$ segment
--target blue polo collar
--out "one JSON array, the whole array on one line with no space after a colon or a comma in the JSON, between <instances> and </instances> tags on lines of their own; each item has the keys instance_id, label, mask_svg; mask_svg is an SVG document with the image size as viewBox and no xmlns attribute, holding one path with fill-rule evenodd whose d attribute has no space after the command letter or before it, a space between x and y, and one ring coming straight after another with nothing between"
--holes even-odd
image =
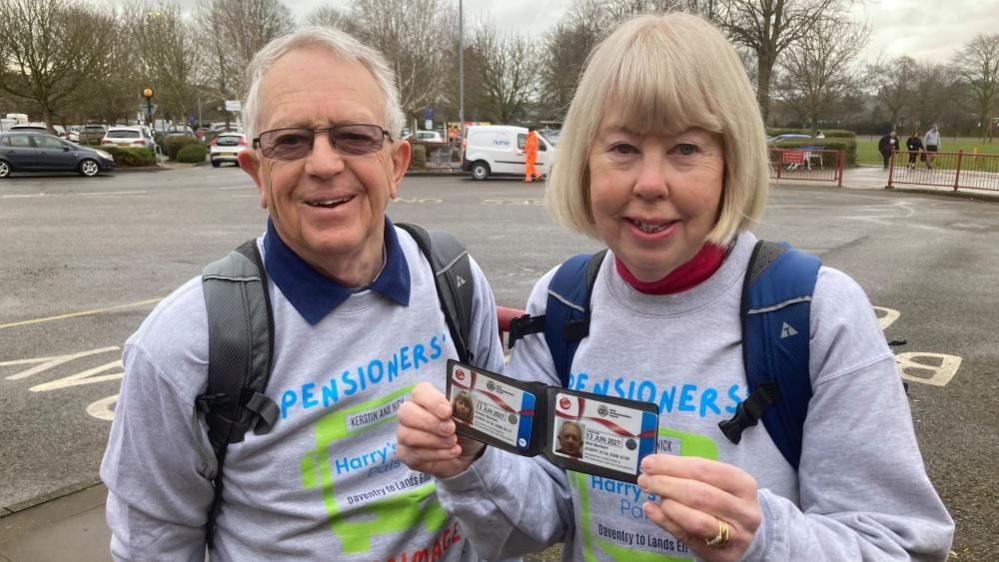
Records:
<instances>
[{"instance_id":1,"label":"blue polo collar","mask_svg":"<svg viewBox=\"0 0 999 562\"><path fill-rule=\"evenodd\" d=\"M312 325L318 324L324 317L355 293L370 289L403 306L408 306L411 282L406 258L399 244L398 237L390 220L386 216L384 230L386 260L384 268L371 285L360 289L350 289L325 276L295 254L281 239L270 219L263 243L265 252L265 267L269 276L302 317Z\"/></svg>"}]
</instances>

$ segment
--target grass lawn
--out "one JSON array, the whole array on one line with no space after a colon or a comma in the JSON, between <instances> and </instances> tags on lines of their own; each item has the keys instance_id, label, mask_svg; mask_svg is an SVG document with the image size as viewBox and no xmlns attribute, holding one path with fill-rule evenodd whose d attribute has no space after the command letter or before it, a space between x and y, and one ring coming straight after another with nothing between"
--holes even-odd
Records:
<instances>
[{"instance_id":1,"label":"grass lawn","mask_svg":"<svg viewBox=\"0 0 999 562\"><path fill-rule=\"evenodd\" d=\"M973 155L976 148L978 154L990 154L999 155L999 139L994 139L992 143L983 142L977 138L964 138L942 137L940 151L948 153L957 152L963 150L965 154L963 159ZM870 136L857 136L857 165L869 164L874 165L882 165L882 158L876 147L880 137ZM903 149L907 137L899 136ZM966 165L962 159L962 169ZM941 164L944 159L939 157ZM945 168L953 166L944 165ZM994 164L990 167L995 168Z\"/></svg>"}]
</instances>

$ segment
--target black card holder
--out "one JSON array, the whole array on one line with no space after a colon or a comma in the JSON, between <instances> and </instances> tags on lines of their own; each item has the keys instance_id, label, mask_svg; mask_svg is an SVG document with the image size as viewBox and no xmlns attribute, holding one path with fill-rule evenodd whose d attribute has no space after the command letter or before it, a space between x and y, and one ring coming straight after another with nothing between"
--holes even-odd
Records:
<instances>
[{"instance_id":1,"label":"black card holder","mask_svg":"<svg viewBox=\"0 0 999 562\"><path fill-rule=\"evenodd\" d=\"M544 434L541 427L546 424L548 403L545 392L546 385L539 382L525 382L449 359L447 365L446 390L447 396L452 405L453 416L458 434L522 456L535 456L542 451Z\"/></svg>"},{"instance_id":2,"label":"black card holder","mask_svg":"<svg viewBox=\"0 0 999 562\"><path fill-rule=\"evenodd\" d=\"M637 482L641 461L644 457L655 452L659 423L659 409L657 404L575 391L560 387L550 387L546 388L547 422L541 429L544 433L543 454L555 465L566 469L633 483ZM578 441L577 447L573 447L573 440Z\"/></svg>"}]
</instances>

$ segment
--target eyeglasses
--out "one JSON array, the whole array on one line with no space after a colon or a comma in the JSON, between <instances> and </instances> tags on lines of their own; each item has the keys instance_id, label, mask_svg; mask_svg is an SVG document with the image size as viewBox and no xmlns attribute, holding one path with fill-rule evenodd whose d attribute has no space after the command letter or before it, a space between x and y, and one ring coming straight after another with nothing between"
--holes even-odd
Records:
<instances>
[{"instance_id":1,"label":"eyeglasses","mask_svg":"<svg viewBox=\"0 0 999 562\"><path fill-rule=\"evenodd\" d=\"M371 154L382 149L385 137L392 141L390 133L378 125L358 124L348 124L324 128L313 129L303 128L285 128L266 131L253 140L253 147L260 149L264 157L280 160L295 160L308 156L313 148L315 135L324 132L328 134L331 145L339 153L346 156L359 156Z\"/></svg>"}]
</instances>

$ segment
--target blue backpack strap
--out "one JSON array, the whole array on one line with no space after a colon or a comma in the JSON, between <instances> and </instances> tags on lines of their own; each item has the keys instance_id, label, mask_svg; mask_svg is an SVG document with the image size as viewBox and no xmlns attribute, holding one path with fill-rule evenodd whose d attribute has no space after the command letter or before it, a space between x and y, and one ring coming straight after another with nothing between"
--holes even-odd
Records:
<instances>
[{"instance_id":1,"label":"blue backpack strap","mask_svg":"<svg viewBox=\"0 0 999 562\"><path fill-rule=\"evenodd\" d=\"M810 305L821 263L817 257L775 243L759 241L754 249L744 282L741 312L743 339L743 353L750 396L738 408L734 417L719 424L724 434L734 443L739 443L743 430L754 425L761 419L772 439L788 462L797 470L801 452L803 427L812 393L809 365Z\"/></svg>"},{"instance_id":2,"label":"blue backpack strap","mask_svg":"<svg viewBox=\"0 0 999 562\"><path fill-rule=\"evenodd\" d=\"M588 335L590 315L590 297L593 285L607 250L604 250L592 255L587 254L574 256L561 265L554 275L549 285L546 312L544 316L544 331L546 342L552 356L556 372L563 387L568 387L571 364L580 341Z\"/></svg>"}]
</instances>

